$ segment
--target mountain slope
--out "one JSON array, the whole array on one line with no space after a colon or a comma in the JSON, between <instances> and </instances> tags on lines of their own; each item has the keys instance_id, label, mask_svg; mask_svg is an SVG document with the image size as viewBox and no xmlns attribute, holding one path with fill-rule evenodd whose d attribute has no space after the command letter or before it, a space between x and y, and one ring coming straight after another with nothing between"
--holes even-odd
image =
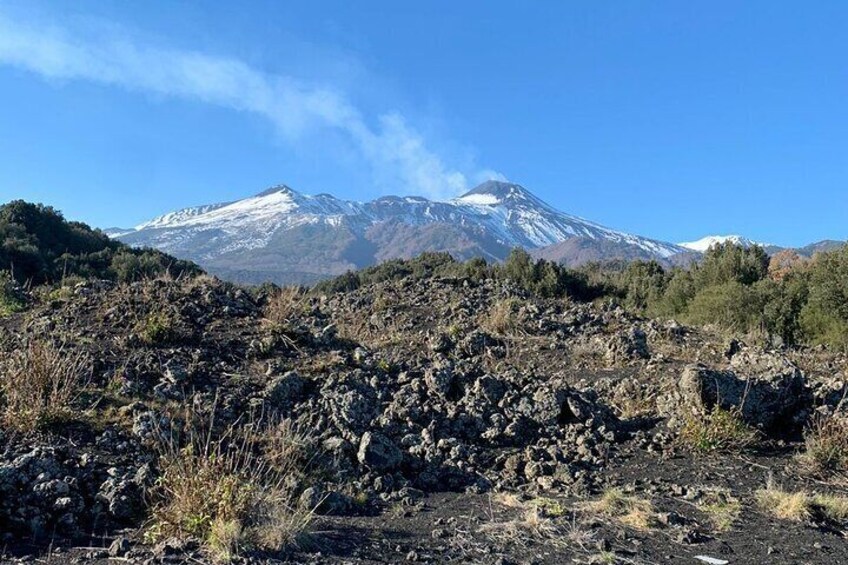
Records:
<instances>
[{"instance_id":1,"label":"mountain slope","mask_svg":"<svg viewBox=\"0 0 848 565\"><path fill-rule=\"evenodd\" d=\"M577 238L600 249L602 255L667 260L687 250L676 245L623 233L557 210L517 184L489 181L453 200L440 202L418 197L384 197L365 203L342 200L327 194L303 195L286 186L275 187L249 198L233 202L194 207L165 214L116 237L132 245L154 247L195 261L211 271L235 280L254 282L265 280L306 283L392 258L409 258L426 251L446 251L461 259L479 256L492 260L502 260L514 246L536 251ZM561 252L558 259L572 264L577 257Z\"/></svg>"},{"instance_id":2,"label":"mountain slope","mask_svg":"<svg viewBox=\"0 0 848 565\"><path fill-rule=\"evenodd\" d=\"M759 243L739 235L710 235L696 241L679 243L679 245L693 251L704 253L711 247L718 244L731 243L745 247L749 247L754 245L758 245L762 247L769 247L770 244Z\"/></svg>"}]
</instances>

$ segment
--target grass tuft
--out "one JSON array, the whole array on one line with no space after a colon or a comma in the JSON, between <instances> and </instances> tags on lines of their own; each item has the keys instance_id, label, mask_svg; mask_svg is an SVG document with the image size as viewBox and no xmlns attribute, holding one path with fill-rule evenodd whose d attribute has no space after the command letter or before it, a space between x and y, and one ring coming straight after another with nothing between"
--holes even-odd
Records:
<instances>
[{"instance_id":1,"label":"grass tuft","mask_svg":"<svg viewBox=\"0 0 848 565\"><path fill-rule=\"evenodd\" d=\"M706 491L696 505L699 510L708 516L710 523L714 529L719 532L726 532L730 530L738 518L742 508L739 500L733 496L729 490L719 489Z\"/></svg>"},{"instance_id":2,"label":"grass tuft","mask_svg":"<svg viewBox=\"0 0 848 565\"><path fill-rule=\"evenodd\" d=\"M3 397L2 418L5 427L23 433L29 433L69 419L73 414L73 406L90 379L90 360L84 353L72 352L44 341L33 341L15 352L7 360L0 375L0 391Z\"/></svg>"},{"instance_id":3,"label":"grass tuft","mask_svg":"<svg viewBox=\"0 0 848 565\"><path fill-rule=\"evenodd\" d=\"M813 475L826 477L839 474L844 474L848 469L848 418L834 416L816 416L806 431L804 437L805 450L797 457L803 472Z\"/></svg>"},{"instance_id":4,"label":"grass tuft","mask_svg":"<svg viewBox=\"0 0 848 565\"><path fill-rule=\"evenodd\" d=\"M650 501L624 493L620 488L609 488L603 492L602 496L597 500L584 504L584 510L616 521L622 525L639 530L647 530L659 527L660 523L654 510L653 505Z\"/></svg>"},{"instance_id":5,"label":"grass tuft","mask_svg":"<svg viewBox=\"0 0 848 565\"><path fill-rule=\"evenodd\" d=\"M760 508L778 519L793 521L803 521L811 518L810 505L810 495L805 491L790 492L775 484L770 480L765 489L761 489L755 492L755 498Z\"/></svg>"},{"instance_id":6,"label":"grass tuft","mask_svg":"<svg viewBox=\"0 0 848 565\"><path fill-rule=\"evenodd\" d=\"M264 315L267 322L274 326L281 327L285 327L291 325L296 318L303 315L306 309L308 302L308 296L304 290L299 287L293 286L282 288L269 297L264 310Z\"/></svg>"},{"instance_id":7,"label":"grass tuft","mask_svg":"<svg viewBox=\"0 0 848 565\"><path fill-rule=\"evenodd\" d=\"M757 440L759 433L745 423L737 410L731 410L715 407L711 412L703 414L692 414L687 417L678 435L679 442L699 452L728 451L738 451L750 446Z\"/></svg>"},{"instance_id":8,"label":"grass tuft","mask_svg":"<svg viewBox=\"0 0 848 565\"><path fill-rule=\"evenodd\" d=\"M179 538L193 537L201 540L210 557L219 561L228 561L249 549L279 551L303 541L311 523L312 511L298 508L296 496L299 484L309 460L305 452L291 446L305 446L303 439L290 425L264 426L256 424L238 427L216 437L210 432L202 432L196 424L183 444L170 437L161 439L159 464L161 474L155 490L151 524L147 533L154 539L175 536Z\"/></svg>"},{"instance_id":9,"label":"grass tuft","mask_svg":"<svg viewBox=\"0 0 848 565\"><path fill-rule=\"evenodd\" d=\"M521 327L521 322L519 318L519 310L521 302L516 298L512 297L510 298L500 299L493 304L480 322L480 326L486 331L494 335L509 336L514 336L527 334Z\"/></svg>"}]
</instances>

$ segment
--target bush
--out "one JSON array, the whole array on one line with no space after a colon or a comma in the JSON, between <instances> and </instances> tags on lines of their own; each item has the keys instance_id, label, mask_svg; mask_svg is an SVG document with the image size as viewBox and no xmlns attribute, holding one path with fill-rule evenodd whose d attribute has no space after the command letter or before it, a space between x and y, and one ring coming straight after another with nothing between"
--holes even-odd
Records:
<instances>
[{"instance_id":1,"label":"bush","mask_svg":"<svg viewBox=\"0 0 848 565\"><path fill-rule=\"evenodd\" d=\"M3 399L3 422L6 427L24 433L32 432L68 419L73 413L73 405L90 379L90 362L87 356L81 353L72 353L46 342L33 341L11 355L3 367L0 383Z\"/></svg>"},{"instance_id":2,"label":"bush","mask_svg":"<svg viewBox=\"0 0 848 565\"><path fill-rule=\"evenodd\" d=\"M729 282L723 284L707 287L694 296L687 309L686 320L696 324L714 324L734 332L747 332L762 329L762 305L757 294L752 288L737 282Z\"/></svg>"},{"instance_id":3,"label":"bush","mask_svg":"<svg viewBox=\"0 0 848 565\"><path fill-rule=\"evenodd\" d=\"M848 348L848 246L844 246L840 250L817 255L809 266L809 297L801 313L801 327L806 338L813 343L828 343L843 348Z\"/></svg>"},{"instance_id":4,"label":"bush","mask_svg":"<svg viewBox=\"0 0 848 565\"><path fill-rule=\"evenodd\" d=\"M214 560L227 561L249 549L278 551L302 541L309 527L312 515L311 509L303 510L297 507L297 489L309 459L304 448L309 443L288 424L267 427L256 424L232 428L221 436L214 437L212 431L201 431L199 425L192 427L183 446L173 437L161 437L159 464L161 474L153 495L152 521L147 537L158 539L174 536L183 539L191 537L201 540L205 549Z\"/></svg>"}]
</instances>

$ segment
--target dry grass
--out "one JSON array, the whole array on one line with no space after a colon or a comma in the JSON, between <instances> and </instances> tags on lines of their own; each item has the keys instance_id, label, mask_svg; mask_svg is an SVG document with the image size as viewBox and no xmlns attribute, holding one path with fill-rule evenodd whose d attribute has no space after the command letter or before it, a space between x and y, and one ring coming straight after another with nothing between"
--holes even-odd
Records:
<instances>
[{"instance_id":1,"label":"dry grass","mask_svg":"<svg viewBox=\"0 0 848 565\"><path fill-rule=\"evenodd\" d=\"M808 474L825 477L836 475L844 475L848 469L848 419L834 415L830 416L820 416L814 419L806 431L804 436L805 450L797 457L802 471Z\"/></svg>"},{"instance_id":2,"label":"dry grass","mask_svg":"<svg viewBox=\"0 0 848 565\"><path fill-rule=\"evenodd\" d=\"M519 310L521 301L513 297L501 299L493 303L488 312L484 315L480 321L480 326L486 331L494 335L507 336L515 336L526 335L526 332L522 329L519 314Z\"/></svg>"},{"instance_id":3,"label":"dry grass","mask_svg":"<svg viewBox=\"0 0 848 565\"><path fill-rule=\"evenodd\" d=\"M84 353L67 351L63 346L57 347L46 341L33 341L10 355L0 375L0 389L3 399L2 419L5 427L23 433L32 432L55 423L67 420L73 413L73 406L90 379L90 360Z\"/></svg>"},{"instance_id":4,"label":"dry grass","mask_svg":"<svg viewBox=\"0 0 848 565\"><path fill-rule=\"evenodd\" d=\"M755 492L755 498L758 505L762 510L779 519L793 521L803 521L811 518L810 503L810 495L805 491L792 492L784 490L770 479L766 487Z\"/></svg>"},{"instance_id":5,"label":"dry grass","mask_svg":"<svg viewBox=\"0 0 848 565\"><path fill-rule=\"evenodd\" d=\"M531 507L526 509L515 519L504 521L497 521L493 520L480 526L480 532L489 536L501 543L505 542L516 545L525 546L530 542L543 540L549 545L560 546L566 543L560 528L537 507Z\"/></svg>"},{"instance_id":6,"label":"dry grass","mask_svg":"<svg viewBox=\"0 0 848 565\"><path fill-rule=\"evenodd\" d=\"M802 490L794 492L787 491L778 486L770 478L765 489L758 490L755 494L758 504L763 511L779 519L794 521L804 521L814 518L840 523L845 523L848 518L848 497L842 495L811 493Z\"/></svg>"},{"instance_id":7,"label":"dry grass","mask_svg":"<svg viewBox=\"0 0 848 565\"><path fill-rule=\"evenodd\" d=\"M271 325L284 327L292 324L296 318L303 315L309 299L305 291L298 287L283 287L269 298L264 310L264 317Z\"/></svg>"},{"instance_id":8,"label":"dry grass","mask_svg":"<svg viewBox=\"0 0 848 565\"><path fill-rule=\"evenodd\" d=\"M620 418L626 420L635 419L650 416L656 413L656 405L657 391L649 389L647 386L642 385L634 380L634 381L623 384L620 390L616 391L615 395L611 402L612 407Z\"/></svg>"},{"instance_id":9,"label":"dry grass","mask_svg":"<svg viewBox=\"0 0 848 565\"><path fill-rule=\"evenodd\" d=\"M627 494L617 488L606 489L598 500L588 502L583 505L583 511L613 520L624 526L639 530L649 530L659 527L660 523L654 510L653 505L650 501Z\"/></svg>"},{"instance_id":10,"label":"dry grass","mask_svg":"<svg viewBox=\"0 0 848 565\"><path fill-rule=\"evenodd\" d=\"M695 506L707 516L713 529L719 532L726 532L731 529L738 518L742 507L740 502L737 498L733 497L729 490L721 489L707 490Z\"/></svg>"},{"instance_id":11,"label":"dry grass","mask_svg":"<svg viewBox=\"0 0 848 565\"><path fill-rule=\"evenodd\" d=\"M276 551L301 542L309 528L312 512L297 508L296 493L309 459L305 451L294 446L304 447L309 444L288 424L269 426L254 424L234 428L220 436L194 428L189 432L187 440L182 444L170 437L163 437L160 442L160 478L153 494L154 502L148 535L153 539L174 536L179 538L194 537L203 541L205 550L215 561L227 561L249 549Z\"/></svg>"},{"instance_id":12,"label":"dry grass","mask_svg":"<svg viewBox=\"0 0 848 565\"><path fill-rule=\"evenodd\" d=\"M724 451L737 451L745 448L755 443L759 435L757 431L746 424L736 410L727 410L716 406L711 412L703 414L691 414L686 418L678 435L678 441L684 445L701 452Z\"/></svg>"},{"instance_id":13,"label":"dry grass","mask_svg":"<svg viewBox=\"0 0 848 565\"><path fill-rule=\"evenodd\" d=\"M559 523L555 520L561 517L567 512L560 502L549 498L537 498L523 499L514 493L497 493L491 496L491 501L505 508L515 511L517 517L509 520L497 521L491 511L490 521L480 527L480 531L498 542L505 542L523 547L534 541L542 541L546 544L561 547L569 545L580 546L588 544L591 533L580 528L575 524L568 525Z\"/></svg>"},{"instance_id":14,"label":"dry grass","mask_svg":"<svg viewBox=\"0 0 848 565\"><path fill-rule=\"evenodd\" d=\"M848 497L836 495L828 495L816 494L812 496L811 504L817 513L821 516L834 522L845 522L848 518Z\"/></svg>"}]
</instances>

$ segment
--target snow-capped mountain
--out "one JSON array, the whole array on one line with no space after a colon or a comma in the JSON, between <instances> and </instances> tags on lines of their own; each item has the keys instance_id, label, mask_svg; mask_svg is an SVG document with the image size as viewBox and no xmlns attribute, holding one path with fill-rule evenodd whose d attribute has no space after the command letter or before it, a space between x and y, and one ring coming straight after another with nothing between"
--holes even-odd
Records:
<instances>
[{"instance_id":1,"label":"snow-capped mountain","mask_svg":"<svg viewBox=\"0 0 848 565\"><path fill-rule=\"evenodd\" d=\"M696 241L679 243L678 245L685 248L702 253L706 252L711 247L718 244L732 243L746 248L754 245L758 245L762 247L768 247L770 244L759 243L739 235L710 235Z\"/></svg>"},{"instance_id":2,"label":"snow-capped mountain","mask_svg":"<svg viewBox=\"0 0 848 565\"><path fill-rule=\"evenodd\" d=\"M326 194L304 195L286 186L274 187L255 196L234 202L194 207L165 214L116 237L133 245L154 247L182 258L192 259L210 271L229 278L251 282L268 279L280 282L308 282L391 258L411 257L425 251L448 251L458 258L481 256L491 260L503 259L514 246L537 251L567 242L581 241L581 259L636 258L667 260L688 250L676 245L620 232L554 209L517 184L489 181L453 200L441 202L418 197L384 197L368 202L345 201ZM559 252L555 258L567 262L572 258Z\"/></svg>"}]
</instances>

